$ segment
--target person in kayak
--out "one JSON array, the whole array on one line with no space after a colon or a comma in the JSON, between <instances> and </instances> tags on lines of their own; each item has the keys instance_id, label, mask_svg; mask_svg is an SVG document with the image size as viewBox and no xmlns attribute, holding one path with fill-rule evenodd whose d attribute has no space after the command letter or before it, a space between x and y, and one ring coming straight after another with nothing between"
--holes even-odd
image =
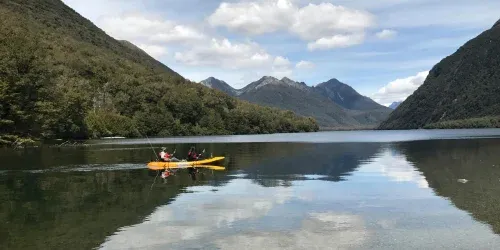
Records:
<instances>
[{"instance_id":1,"label":"person in kayak","mask_svg":"<svg viewBox=\"0 0 500 250\"><path fill-rule=\"evenodd\" d=\"M160 159L165 162L179 162L180 160L174 157L173 154L168 154L168 152L166 152L166 148L164 147L163 147L161 152L160 153Z\"/></svg>"},{"instance_id":2,"label":"person in kayak","mask_svg":"<svg viewBox=\"0 0 500 250\"><path fill-rule=\"evenodd\" d=\"M202 155L203 154L198 154L197 155L196 150L194 146L192 146L189 151L188 154L188 161L195 161L200 159Z\"/></svg>"}]
</instances>

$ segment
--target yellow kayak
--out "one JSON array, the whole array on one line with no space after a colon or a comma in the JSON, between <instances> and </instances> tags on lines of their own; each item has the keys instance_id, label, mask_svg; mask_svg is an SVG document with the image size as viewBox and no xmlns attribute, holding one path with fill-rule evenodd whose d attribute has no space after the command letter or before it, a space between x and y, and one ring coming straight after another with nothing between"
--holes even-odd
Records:
<instances>
[{"instance_id":1,"label":"yellow kayak","mask_svg":"<svg viewBox=\"0 0 500 250\"><path fill-rule=\"evenodd\" d=\"M199 165L201 166L196 166L196 168L205 168L213 170L225 170L225 167L220 166L204 165Z\"/></svg>"},{"instance_id":2,"label":"yellow kayak","mask_svg":"<svg viewBox=\"0 0 500 250\"><path fill-rule=\"evenodd\" d=\"M148 166L149 169L154 170L161 170L167 168L174 168L172 169L179 168L186 168L199 165L202 165L219 161L220 161L226 158L224 157L214 157L210 158L197 161L190 161L170 162L149 162L147 166ZM199 166L202 167L204 166Z\"/></svg>"}]
</instances>

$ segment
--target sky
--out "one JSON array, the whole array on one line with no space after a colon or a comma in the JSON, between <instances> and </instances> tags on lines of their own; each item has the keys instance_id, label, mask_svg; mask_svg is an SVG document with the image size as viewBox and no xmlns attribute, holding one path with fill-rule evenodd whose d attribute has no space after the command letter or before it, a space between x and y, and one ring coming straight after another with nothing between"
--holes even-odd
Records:
<instances>
[{"instance_id":1,"label":"sky","mask_svg":"<svg viewBox=\"0 0 500 250\"><path fill-rule=\"evenodd\" d=\"M69 6L116 39L130 41L187 79L198 82L211 76L223 80L233 87L239 89L263 76L286 77L313 86L333 78L350 85L361 94L367 96L384 105L403 100L422 84L431 68L445 57L453 53L463 44L491 27L500 17L500 0L311 0L229 0L225 1L207 0L62 0Z\"/></svg>"}]
</instances>

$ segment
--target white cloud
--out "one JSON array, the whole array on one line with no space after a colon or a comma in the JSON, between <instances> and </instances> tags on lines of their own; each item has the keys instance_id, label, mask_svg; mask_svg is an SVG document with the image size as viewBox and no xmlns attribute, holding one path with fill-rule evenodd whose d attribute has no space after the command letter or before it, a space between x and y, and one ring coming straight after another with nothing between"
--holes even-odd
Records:
<instances>
[{"instance_id":1,"label":"white cloud","mask_svg":"<svg viewBox=\"0 0 500 250\"><path fill-rule=\"evenodd\" d=\"M300 37L305 40L319 40L317 39L332 37L337 35L350 36L345 34L362 33L365 29L374 25L374 18L370 13L359 10L350 9L342 6L336 6L330 3L322 3L318 5L310 4L300 9L295 14L294 22L291 27L291 31Z\"/></svg>"},{"instance_id":2,"label":"white cloud","mask_svg":"<svg viewBox=\"0 0 500 250\"><path fill-rule=\"evenodd\" d=\"M277 77L277 78L290 77L292 74L292 70L290 61L286 58L279 56L277 57L276 57L273 63L271 75Z\"/></svg>"},{"instance_id":3,"label":"white cloud","mask_svg":"<svg viewBox=\"0 0 500 250\"><path fill-rule=\"evenodd\" d=\"M291 64L288 59L280 56L273 56L269 54L256 43L251 42L237 43L233 43L227 39L218 39L214 38L209 45L201 44L192 47L190 50L183 52L176 52L175 58L178 62L192 66L214 66L232 70L247 69L259 70L262 72L270 72L267 74L277 77L290 76L292 73Z\"/></svg>"},{"instance_id":4,"label":"white cloud","mask_svg":"<svg viewBox=\"0 0 500 250\"><path fill-rule=\"evenodd\" d=\"M312 51L315 50L320 50L338 48L344 48L360 44L364 41L364 35L362 32L361 34L343 35L336 35L331 37L327 37L321 38L315 41L308 44L308 49Z\"/></svg>"},{"instance_id":5,"label":"white cloud","mask_svg":"<svg viewBox=\"0 0 500 250\"><path fill-rule=\"evenodd\" d=\"M68 6L73 9L86 18L95 23L101 16L112 15L126 11L131 11L136 10L141 7L139 2L133 0L129 1L111 0L106 1L98 0L61 0ZM100 6L97 9L96 6Z\"/></svg>"},{"instance_id":6,"label":"white cloud","mask_svg":"<svg viewBox=\"0 0 500 250\"><path fill-rule=\"evenodd\" d=\"M166 43L173 42L177 42L182 43L186 42L199 41L205 37L204 34L191 27L177 24L171 21L160 18L155 18L151 16L143 14L125 14L117 16L102 16L98 21L101 27L110 35L118 39L123 39L135 42L150 42L148 43L162 42Z\"/></svg>"},{"instance_id":7,"label":"white cloud","mask_svg":"<svg viewBox=\"0 0 500 250\"><path fill-rule=\"evenodd\" d=\"M299 69L311 69L315 67L315 64L309 61L302 61L304 60L301 61L296 64L296 68Z\"/></svg>"},{"instance_id":8,"label":"white cloud","mask_svg":"<svg viewBox=\"0 0 500 250\"><path fill-rule=\"evenodd\" d=\"M416 75L401 79L397 79L389 83L385 86L381 88L378 92L373 95L372 94L372 98L379 103L386 105L391 103L395 101L402 101L406 99L410 95L421 85L422 85L428 75L429 71L424 71L419 73Z\"/></svg>"},{"instance_id":9,"label":"white cloud","mask_svg":"<svg viewBox=\"0 0 500 250\"><path fill-rule=\"evenodd\" d=\"M290 61L286 58L279 56L275 58L274 62L274 66L281 67L289 67L290 65Z\"/></svg>"},{"instance_id":10,"label":"white cloud","mask_svg":"<svg viewBox=\"0 0 500 250\"><path fill-rule=\"evenodd\" d=\"M238 43L233 43L226 39L219 39L213 38L209 44L199 44L193 47L189 50L185 52L178 52L174 55L176 60L185 64L195 66L203 65L214 66L219 66L230 69L253 68L262 66L263 64L270 65L274 62L274 58L270 55L257 44L252 42Z\"/></svg>"},{"instance_id":11,"label":"white cloud","mask_svg":"<svg viewBox=\"0 0 500 250\"><path fill-rule=\"evenodd\" d=\"M209 23L214 26L224 26L231 30L239 31L253 35L274 32L285 27L293 20L294 7L289 0L280 0L276 1L249 2L235 3L229 3L223 2L217 9L208 19Z\"/></svg>"},{"instance_id":12,"label":"white cloud","mask_svg":"<svg viewBox=\"0 0 500 250\"><path fill-rule=\"evenodd\" d=\"M159 58L167 54L167 50L166 48L162 46L152 45L143 44L139 44L138 47L143 50L151 56L156 59L159 60Z\"/></svg>"},{"instance_id":13,"label":"white cloud","mask_svg":"<svg viewBox=\"0 0 500 250\"><path fill-rule=\"evenodd\" d=\"M291 33L296 35L302 39L310 42L308 46L309 50L320 49L327 49L347 47L362 43L364 39L364 31L374 25L374 16L368 12L334 5L330 3L309 4L301 8L296 6L289 0L267 0L269 1L234 3L222 3L219 7L208 19L210 24L214 26L223 26L229 29L252 35L275 32L281 30L287 30Z\"/></svg>"},{"instance_id":14,"label":"white cloud","mask_svg":"<svg viewBox=\"0 0 500 250\"><path fill-rule=\"evenodd\" d=\"M385 29L375 34L377 38L385 40L386 39L390 39L394 38L397 34L397 32L393 30L391 30Z\"/></svg>"}]
</instances>

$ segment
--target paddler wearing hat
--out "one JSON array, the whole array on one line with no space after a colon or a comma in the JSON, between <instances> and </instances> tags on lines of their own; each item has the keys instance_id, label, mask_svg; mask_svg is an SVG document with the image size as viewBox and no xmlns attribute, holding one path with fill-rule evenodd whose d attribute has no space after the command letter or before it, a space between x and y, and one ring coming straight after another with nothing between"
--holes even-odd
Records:
<instances>
[{"instance_id":1,"label":"paddler wearing hat","mask_svg":"<svg viewBox=\"0 0 500 250\"><path fill-rule=\"evenodd\" d=\"M168 152L166 152L166 148L164 147L162 147L162 149L160 153L159 152L160 158L161 160L165 162L176 162L180 161L180 160L174 157L173 158L173 154L168 154Z\"/></svg>"}]
</instances>

